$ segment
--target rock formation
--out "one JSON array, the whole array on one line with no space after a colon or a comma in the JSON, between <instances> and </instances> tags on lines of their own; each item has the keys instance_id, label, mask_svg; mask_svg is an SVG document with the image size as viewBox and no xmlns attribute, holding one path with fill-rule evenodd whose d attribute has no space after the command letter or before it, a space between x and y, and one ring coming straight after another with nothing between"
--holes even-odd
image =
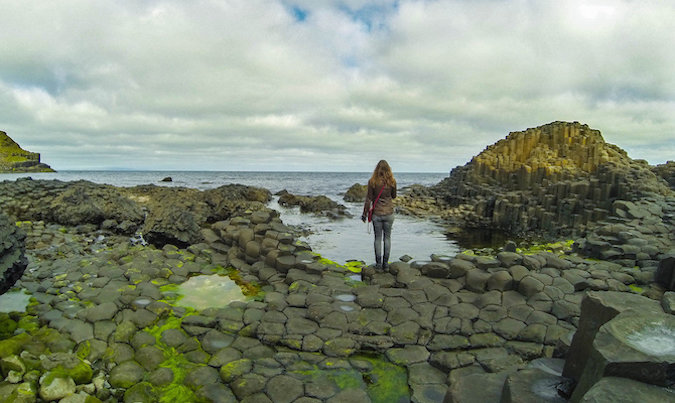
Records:
<instances>
[{"instance_id":1,"label":"rock formation","mask_svg":"<svg viewBox=\"0 0 675 403\"><path fill-rule=\"evenodd\" d=\"M169 243L180 246L185 246L202 240L200 230L203 225L228 218L237 210L260 209L271 197L267 190L240 185L230 185L202 192L194 189L180 188L170 188L147 185L130 188L121 188L84 181L70 182L36 180L21 178L14 182L0 182L0 202L4 212L18 220L43 221L71 226L88 224L120 234L132 235L138 230L147 241L159 246Z\"/></svg>"},{"instance_id":2,"label":"rock formation","mask_svg":"<svg viewBox=\"0 0 675 403\"><path fill-rule=\"evenodd\" d=\"M24 150L4 132L0 130L0 172L54 172L54 170L46 164L40 162L40 154L26 151Z\"/></svg>"},{"instance_id":3,"label":"rock formation","mask_svg":"<svg viewBox=\"0 0 675 403\"><path fill-rule=\"evenodd\" d=\"M24 241L25 235L14 223L10 221L6 215L0 213L0 295L13 286L17 279L21 277L27 265L27 261L24 252Z\"/></svg>"},{"instance_id":4,"label":"rock formation","mask_svg":"<svg viewBox=\"0 0 675 403\"><path fill-rule=\"evenodd\" d=\"M605 142L600 132L579 123L554 122L543 126L509 134L506 138L488 147L464 166L453 169L450 176L432 189L437 199L447 207L473 206L464 219L467 226L471 227L500 229L513 233L539 232L550 233L569 233L608 217L615 200L637 200L647 194L667 195L670 190L650 169L647 164L632 160L621 148Z\"/></svg>"},{"instance_id":5,"label":"rock formation","mask_svg":"<svg viewBox=\"0 0 675 403\"><path fill-rule=\"evenodd\" d=\"M456 167L447 178L435 186L425 189L416 188L410 197L403 197L400 203L402 211L414 214L435 214L459 227L498 230L513 234L536 234L559 235L580 234L615 213L615 202L619 200L633 202L648 197L656 198L659 203L665 198L672 198L674 194L662 177L655 174L646 162L632 159L619 147L605 142L600 132L577 122L555 122L538 127L511 133L504 139L488 147L464 166ZM665 167L658 172L669 172Z\"/></svg>"}]
</instances>

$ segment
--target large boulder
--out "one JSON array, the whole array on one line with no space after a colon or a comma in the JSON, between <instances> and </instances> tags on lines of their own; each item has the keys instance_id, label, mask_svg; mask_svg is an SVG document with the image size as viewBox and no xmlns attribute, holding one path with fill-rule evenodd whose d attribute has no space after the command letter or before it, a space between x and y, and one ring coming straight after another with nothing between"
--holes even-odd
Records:
<instances>
[{"instance_id":1,"label":"large boulder","mask_svg":"<svg viewBox=\"0 0 675 403\"><path fill-rule=\"evenodd\" d=\"M655 281L663 286L668 290L672 290L675 291L675 256L668 256L660 261L655 276Z\"/></svg>"},{"instance_id":2,"label":"large boulder","mask_svg":"<svg viewBox=\"0 0 675 403\"><path fill-rule=\"evenodd\" d=\"M343 198L346 202L365 202L367 195L367 189L368 189L367 185L363 185L356 183L349 188L345 194Z\"/></svg>"},{"instance_id":3,"label":"large boulder","mask_svg":"<svg viewBox=\"0 0 675 403\"><path fill-rule=\"evenodd\" d=\"M5 292L14 285L17 280L22 276L27 264L27 260L24 253L25 248L24 243L25 237L25 233L12 222L9 219L6 215L0 213L0 294Z\"/></svg>"},{"instance_id":4,"label":"large boulder","mask_svg":"<svg viewBox=\"0 0 675 403\"><path fill-rule=\"evenodd\" d=\"M278 193L279 197L279 204L283 206L290 207L299 206L301 213L311 213L326 216L330 218L349 217L351 216L346 207L338 203L323 195L317 196L312 196L294 195L284 190Z\"/></svg>"},{"instance_id":5,"label":"large boulder","mask_svg":"<svg viewBox=\"0 0 675 403\"><path fill-rule=\"evenodd\" d=\"M655 194L665 196L672 195L672 189L643 161L631 159L624 150L605 141L599 131L578 122L553 122L541 126L511 133L505 138L489 146L465 165L454 168L446 179L429 189L433 203L437 208L430 214L438 214L453 226L505 231L513 234L530 233L565 235L591 228L611 214L612 204L615 200L636 201ZM417 197L402 197L399 203L404 211L416 211Z\"/></svg>"},{"instance_id":6,"label":"large boulder","mask_svg":"<svg viewBox=\"0 0 675 403\"><path fill-rule=\"evenodd\" d=\"M599 328L625 310L633 309L646 313L662 313L663 311L660 305L657 301L638 295L626 293L609 291L605 292L588 292L582 301L578 328L573 338L562 375L579 381L583 373L593 347L593 343Z\"/></svg>"},{"instance_id":7,"label":"large boulder","mask_svg":"<svg viewBox=\"0 0 675 403\"><path fill-rule=\"evenodd\" d=\"M672 387L675 383L675 316L663 313L654 313L642 311L626 310L601 326L594 340L586 365L572 396L572 402L580 401L592 386L604 377L618 377L631 379L645 383L663 387Z\"/></svg>"}]
</instances>

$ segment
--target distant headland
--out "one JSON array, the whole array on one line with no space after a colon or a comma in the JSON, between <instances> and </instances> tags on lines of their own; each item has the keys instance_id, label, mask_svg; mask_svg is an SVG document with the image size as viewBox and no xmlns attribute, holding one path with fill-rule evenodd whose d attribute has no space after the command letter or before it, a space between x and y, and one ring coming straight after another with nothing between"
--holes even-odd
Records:
<instances>
[{"instance_id":1,"label":"distant headland","mask_svg":"<svg viewBox=\"0 0 675 403\"><path fill-rule=\"evenodd\" d=\"M39 153L30 152L23 149L3 131L0 131L0 173L44 172L55 172L50 166L41 162Z\"/></svg>"}]
</instances>

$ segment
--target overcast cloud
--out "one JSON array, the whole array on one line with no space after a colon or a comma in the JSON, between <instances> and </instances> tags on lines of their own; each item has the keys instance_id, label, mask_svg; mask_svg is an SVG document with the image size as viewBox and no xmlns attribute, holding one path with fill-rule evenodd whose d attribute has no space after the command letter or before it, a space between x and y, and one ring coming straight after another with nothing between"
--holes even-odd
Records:
<instances>
[{"instance_id":1,"label":"overcast cloud","mask_svg":"<svg viewBox=\"0 0 675 403\"><path fill-rule=\"evenodd\" d=\"M437 1L389 0L150 0L140 1L96 0L0 0L0 128L28 150L42 153L43 161L58 169L131 169L369 171L383 157L398 171L449 171L509 133L559 120L581 122L602 131L606 140L627 150L631 157L645 159L654 165L675 157L675 2L659 0L621 1L586 0L572 1L496 0Z\"/></svg>"}]
</instances>

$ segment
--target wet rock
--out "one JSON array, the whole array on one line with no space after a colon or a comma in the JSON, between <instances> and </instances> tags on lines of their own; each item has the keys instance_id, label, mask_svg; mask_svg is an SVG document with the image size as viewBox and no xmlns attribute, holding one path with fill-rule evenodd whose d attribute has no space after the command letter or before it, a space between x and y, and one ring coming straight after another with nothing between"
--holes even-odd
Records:
<instances>
[{"instance_id":1,"label":"wet rock","mask_svg":"<svg viewBox=\"0 0 675 403\"><path fill-rule=\"evenodd\" d=\"M157 396L151 384L147 382L142 382L134 385L125 391L124 396L124 402L129 403L133 402L134 403L138 402L143 403L152 403L157 401Z\"/></svg>"},{"instance_id":2,"label":"wet rock","mask_svg":"<svg viewBox=\"0 0 675 403\"><path fill-rule=\"evenodd\" d=\"M154 346L146 346L138 349L135 354L134 359L147 371L151 371L157 368L165 359L164 354L162 350Z\"/></svg>"},{"instance_id":3,"label":"wet rock","mask_svg":"<svg viewBox=\"0 0 675 403\"><path fill-rule=\"evenodd\" d=\"M46 401L52 401L59 400L75 393L76 385L72 378L48 371L40 377L40 381L39 394L42 399Z\"/></svg>"},{"instance_id":4,"label":"wet rock","mask_svg":"<svg viewBox=\"0 0 675 403\"><path fill-rule=\"evenodd\" d=\"M24 253L25 247L24 243L25 237L25 233L13 223L4 214L0 213L0 295L12 287L15 283L22 275L28 263Z\"/></svg>"},{"instance_id":5,"label":"wet rock","mask_svg":"<svg viewBox=\"0 0 675 403\"><path fill-rule=\"evenodd\" d=\"M518 402L529 403L552 402L563 403L568 400L564 398L558 393L557 386L565 381L565 378L547 373L538 369L526 369L507 376L504 386L501 402L505 403Z\"/></svg>"},{"instance_id":6,"label":"wet rock","mask_svg":"<svg viewBox=\"0 0 675 403\"><path fill-rule=\"evenodd\" d=\"M586 403L602 403L606 402L621 403L643 402L644 403L660 403L672 400L672 390L656 386L621 377L605 377L598 381L579 401Z\"/></svg>"},{"instance_id":7,"label":"wet rock","mask_svg":"<svg viewBox=\"0 0 675 403\"><path fill-rule=\"evenodd\" d=\"M232 392L230 388L222 384L207 384L197 390L195 394L198 398L203 399L210 402L217 403L236 403L237 401L236 397Z\"/></svg>"},{"instance_id":8,"label":"wet rock","mask_svg":"<svg viewBox=\"0 0 675 403\"><path fill-rule=\"evenodd\" d=\"M604 377L617 376L664 387L669 387L675 384L675 316L663 313L653 313L641 311L626 310L601 326L594 339L586 365L572 396L573 401L579 401L594 384Z\"/></svg>"},{"instance_id":9,"label":"wet rock","mask_svg":"<svg viewBox=\"0 0 675 403\"><path fill-rule=\"evenodd\" d=\"M266 387L267 394L273 402L288 403L293 402L304 394L303 382L301 380L285 375L278 375L269 380Z\"/></svg>"},{"instance_id":10,"label":"wet rock","mask_svg":"<svg viewBox=\"0 0 675 403\"><path fill-rule=\"evenodd\" d=\"M195 390L199 389L199 388L209 384L214 384L218 382L220 378L218 370L209 366L200 366L190 371L185 375L184 384L191 388Z\"/></svg>"},{"instance_id":11,"label":"wet rock","mask_svg":"<svg viewBox=\"0 0 675 403\"><path fill-rule=\"evenodd\" d=\"M658 268L655 274L655 281L663 286L668 290L675 291L675 256L669 256L659 262Z\"/></svg>"},{"instance_id":12,"label":"wet rock","mask_svg":"<svg viewBox=\"0 0 675 403\"><path fill-rule=\"evenodd\" d=\"M501 373L491 374L483 373L471 374L460 377L450 385L444 399L444 403L462 403L485 402L498 402L501 398L504 383L508 374L506 371Z\"/></svg>"},{"instance_id":13,"label":"wet rock","mask_svg":"<svg viewBox=\"0 0 675 403\"><path fill-rule=\"evenodd\" d=\"M579 380L582 374L593 345L593 341L600 327L624 310L633 309L646 313L653 312L663 312L658 302L639 295L607 291L609 292L589 292L582 301L581 312L578 329L574 335L563 373L563 376Z\"/></svg>"},{"instance_id":14,"label":"wet rock","mask_svg":"<svg viewBox=\"0 0 675 403\"><path fill-rule=\"evenodd\" d=\"M344 195L343 199L348 202L364 202L367 195L367 185L363 185L356 183L349 188Z\"/></svg>"},{"instance_id":15,"label":"wet rock","mask_svg":"<svg viewBox=\"0 0 675 403\"><path fill-rule=\"evenodd\" d=\"M130 360L131 361L126 361L114 367L110 373L109 382L114 387L125 388L129 388L141 381L145 375L145 371L141 365L134 361Z\"/></svg>"}]
</instances>

